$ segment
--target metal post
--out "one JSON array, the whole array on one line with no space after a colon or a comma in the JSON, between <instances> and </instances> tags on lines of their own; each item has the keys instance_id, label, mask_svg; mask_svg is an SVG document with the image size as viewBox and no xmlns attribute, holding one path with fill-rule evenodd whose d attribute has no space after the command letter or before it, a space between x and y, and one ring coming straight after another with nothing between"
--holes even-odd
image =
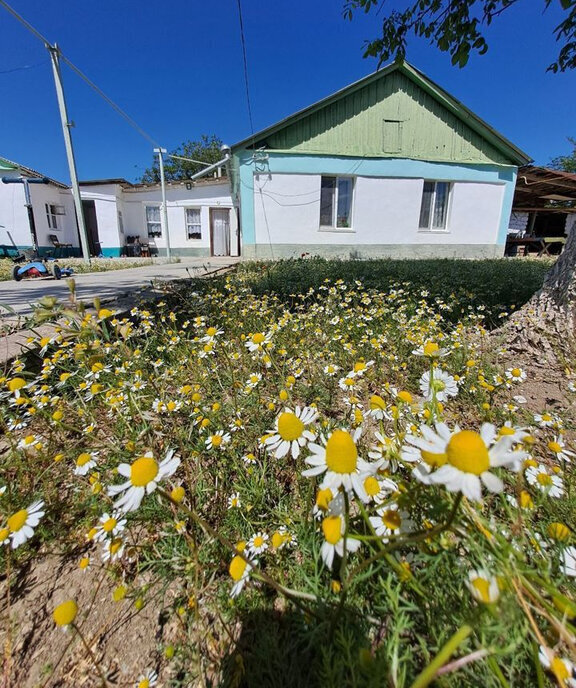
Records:
<instances>
[{"instance_id":1,"label":"metal post","mask_svg":"<svg viewBox=\"0 0 576 688\"><path fill-rule=\"evenodd\" d=\"M90 263L90 255L89 246L78 180L70 130L73 125L68 119L67 109L65 99L59 64L59 50L56 43L53 47L48 43L46 46L51 56L53 71L60 114L68 162L71 180L72 192L75 206L83 257L86 262Z\"/></svg>"},{"instance_id":2,"label":"metal post","mask_svg":"<svg viewBox=\"0 0 576 688\"><path fill-rule=\"evenodd\" d=\"M32 239L33 249L37 255L38 251L38 241L33 210L33 206L32 206L29 188L28 181L24 176L22 179L25 195L25 204L27 208L30 230L31 235Z\"/></svg>"},{"instance_id":3,"label":"metal post","mask_svg":"<svg viewBox=\"0 0 576 688\"><path fill-rule=\"evenodd\" d=\"M167 209L166 194L163 158L163 154L167 153L167 150L163 148L154 148L154 152L158 154L162 197L162 217L166 239L166 244L167 260L171 261L171 252L169 230Z\"/></svg>"}]
</instances>

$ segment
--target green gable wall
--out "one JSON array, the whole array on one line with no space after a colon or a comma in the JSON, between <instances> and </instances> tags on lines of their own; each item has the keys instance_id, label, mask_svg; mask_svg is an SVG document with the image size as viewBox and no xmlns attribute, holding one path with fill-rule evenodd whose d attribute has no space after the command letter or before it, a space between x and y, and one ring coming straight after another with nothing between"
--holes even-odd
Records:
<instances>
[{"instance_id":1,"label":"green gable wall","mask_svg":"<svg viewBox=\"0 0 576 688\"><path fill-rule=\"evenodd\" d=\"M515 164L512 160L502 153L413 81L400 71L394 71L372 82L269 135L259 144L271 149L302 153L342 155L360 157L394 157L443 162Z\"/></svg>"}]
</instances>

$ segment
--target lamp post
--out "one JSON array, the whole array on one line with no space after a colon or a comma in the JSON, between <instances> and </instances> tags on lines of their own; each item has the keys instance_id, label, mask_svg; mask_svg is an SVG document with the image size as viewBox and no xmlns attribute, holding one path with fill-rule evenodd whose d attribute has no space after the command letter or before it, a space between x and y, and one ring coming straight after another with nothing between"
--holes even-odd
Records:
<instances>
[{"instance_id":1,"label":"lamp post","mask_svg":"<svg viewBox=\"0 0 576 688\"><path fill-rule=\"evenodd\" d=\"M167 153L167 149L161 148L154 148L154 153L158 153L162 198L162 218L165 231L166 241L167 260L171 261L171 252L169 230L167 209L166 196L165 179L164 175L163 154Z\"/></svg>"},{"instance_id":2,"label":"lamp post","mask_svg":"<svg viewBox=\"0 0 576 688\"><path fill-rule=\"evenodd\" d=\"M18 178L2 177L2 182L6 184L13 183L20 183L24 185L25 201L25 205L27 209L30 231L33 249L37 255L38 253L38 242L32 203L30 195L29 184L48 184L50 180L47 178L29 178L22 176Z\"/></svg>"}]
</instances>

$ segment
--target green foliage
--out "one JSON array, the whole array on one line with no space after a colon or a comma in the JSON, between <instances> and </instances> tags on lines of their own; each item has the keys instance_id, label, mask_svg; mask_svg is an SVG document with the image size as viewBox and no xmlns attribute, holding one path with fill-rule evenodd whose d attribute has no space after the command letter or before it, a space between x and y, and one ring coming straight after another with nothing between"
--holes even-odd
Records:
<instances>
[{"instance_id":1,"label":"green foliage","mask_svg":"<svg viewBox=\"0 0 576 688\"><path fill-rule=\"evenodd\" d=\"M202 135L198 141L186 141L166 156L164 162L164 172L166 181L184 181L207 166L201 163L214 164L223 158L221 150L222 140L215 135ZM141 183L160 183L160 175L158 158L155 154L152 166L146 170L140 179ZM200 162L194 162L169 157L172 155L190 159Z\"/></svg>"},{"instance_id":2,"label":"green foliage","mask_svg":"<svg viewBox=\"0 0 576 688\"><path fill-rule=\"evenodd\" d=\"M381 64L391 58L403 60L406 54L407 37L410 33L428 39L431 44L452 55L452 64L461 68L466 65L472 52L476 52L481 55L487 52L488 46L483 31L505 11L516 4L519 0L458 0L418 0L402 11L393 10L382 21L382 36L367 43L364 56L378 57ZM554 30L555 39L562 45L557 60L548 67L549 72L565 71L576 67L576 4L571 0L561 0L560 5L568 15ZM346 0L344 7L344 16L351 20L355 11L361 10L367 13L382 6L379 0ZM544 9L548 8L553 0L544 0Z\"/></svg>"},{"instance_id":3,"label":"green foliage","mask_svg":"<svg viewBox=\"0 0 576 688\"><path fill-rule=\"evenodd\" d=\"M551 160L548 166L553 169L572 173L576 173L576 138L568 137L569 142L573 148L572 152L566 155L557 156Z\"/></svg>"}]
</instances>

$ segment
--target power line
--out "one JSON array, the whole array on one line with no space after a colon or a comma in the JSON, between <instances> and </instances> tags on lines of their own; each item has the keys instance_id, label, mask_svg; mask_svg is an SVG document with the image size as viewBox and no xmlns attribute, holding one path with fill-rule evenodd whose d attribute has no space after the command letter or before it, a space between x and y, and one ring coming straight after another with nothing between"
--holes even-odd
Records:
<instances>
[{"instance_id":1,"label":"power line","mask_svg":"<svg viewBox=\"0 0 576 688\"><path fill-rule=\"evenodd\" d=\"M33 68L47 64L46 60L40 62L29 65L24 65L20 66L10 69L4 70L0 70L0 74L7 74L19 71Z\"/></svg>"},{"instance_id":2,"label":"power line","mask_svg":"<svg viewBox=\"0 0 576 688\"><path fill-rule=\"evenodd\" d=\"M0 0L0 4L31 33L43 43L48 50L52 51L56 51L62 60L118 113L126 120L128 124L132 127L142 136L156 147L160 147L158 143L144 130L123 110L78 68L70 60L64 56L58 48L50 43L42 34L17 12L4 0Z\"/></svg>"},{"instance_id":3,"label":"power line","mask_svg":"<svg viewBox=\"0 0 576 688\"><path fill-rule=\"evenodd\" d=\"M248 71L246 49L241 2L241 0L237 0L238 9L239 15L241 40L243 56L243 63L245 82L245 86L249 119L252 137L254 137L254 130L249 86Z\"/></svg>"}]
</instances>

